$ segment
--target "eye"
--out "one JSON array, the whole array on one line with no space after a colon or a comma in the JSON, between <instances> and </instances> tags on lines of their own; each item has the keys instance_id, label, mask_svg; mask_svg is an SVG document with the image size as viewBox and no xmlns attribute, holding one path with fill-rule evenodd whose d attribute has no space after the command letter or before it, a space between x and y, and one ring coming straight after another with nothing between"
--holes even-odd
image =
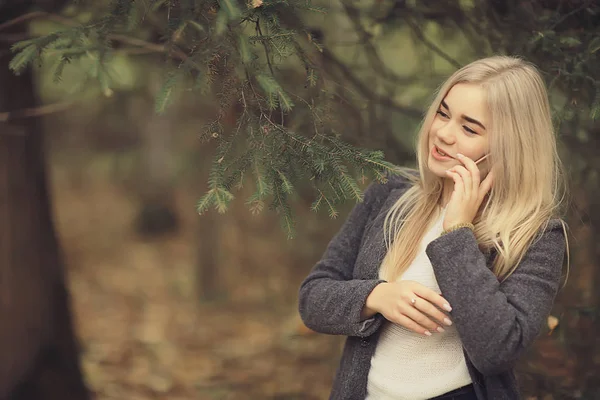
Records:
<instances>
[{"instance_id":1,"label":"eye","mask_svg":"<svg viewBox=\"0 0 600 400\"><path fill-rule=\"evenodd\" d=\"M438 109L437 114L438 114L443 117L445 118L449 118L447 114L446 115L443 111L439 110Z\"/></svg>"},{"instance_id":2,"label":"eye","mask_svg":"<svg viewBox=\"0 0 600 400\"><path fill-rule=\"evenodd\" d=\"M466 131L470 134L477 134L477 132L476 132L467 126L463 126Z\"/></svg>"}]
</instances>

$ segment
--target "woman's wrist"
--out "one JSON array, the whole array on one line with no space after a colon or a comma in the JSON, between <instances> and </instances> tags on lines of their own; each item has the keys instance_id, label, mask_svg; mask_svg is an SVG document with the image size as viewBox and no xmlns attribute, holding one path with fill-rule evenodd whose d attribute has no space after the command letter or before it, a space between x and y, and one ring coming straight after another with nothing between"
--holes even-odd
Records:
<instances>
[{"instance_id":1,"label":"woman's wrist","mask_svg":"<svg viewBox=\"0 0 600 400\"><path fill-rule=\"evenodd\" d=\"M388 282L383 282L375 286L375 287L368 296L366 300L365 304L361 312L361 320L367 319L373 316L378 313L377 307L376 305L379 292L384 284Z\"/></svg>"},{"instance_id":2,"label":"woman's wrist","mask_svg":"<svg viewBox=\"0 0 600 400\"><path fill-rule=\"evenodd\" d=\"M461 222L463 223L458 223L451 225L447 228L444 228L444 229L440 235L440 236L448 233L458 229L466 227L474 231L475 229L474 225L471 223L465 222Z\"/></svg>"}]
</instances>

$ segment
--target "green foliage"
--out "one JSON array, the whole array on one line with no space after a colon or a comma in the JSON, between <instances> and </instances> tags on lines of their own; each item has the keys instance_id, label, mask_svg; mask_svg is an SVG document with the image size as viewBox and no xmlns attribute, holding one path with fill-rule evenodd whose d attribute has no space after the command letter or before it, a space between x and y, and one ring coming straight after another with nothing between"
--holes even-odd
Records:
<instances>
[{"instance_id":1,"label":"green foliage","mask_svg":"<svg viewBox=\"0 0 600 400\"><path fill-rule=\"evenodd\" d=\"M352 169L381 178L394 169L391 163L384 161L382 153L363 150L345 144L333 133L334 118L323 116L323 101L315 94L298 92L296 87L285 87L282 72L285 65L294 57L303 59L309 88L319 89L318 69L310 55L320 50L311 42L305 40L309 35L302 26L291 29L283 24L281 15L296 15L300 12L325 12L305 0L243 2L235 0L166 2L160 1L142 3L129 0L114 0L105 13L82 25L67 26L61 31L17 43L12 47L15 54L10 66L15 73L20 73L34 62L41 62L41 55L51 53L57 58L53 79L60 81L66 65L82 59L90 59L88 75L97 81L103 92L111 92L111 77L106 68L116 50L116 45L157 50L156 45L134 37L147 20L165 20L160 44L168 58L162 85L156 96L155 111L162 114L173 102L177 91L187 86L199 91L203 95L214 94L220 106L216 120L208 123L200 139L218 141L218 148L211 169L208 192L198 201L198 213L213 207L223 213L234 198L232 190L241 187L246 177L251 177L257 189L247 201L252 212L260 212L266 207L280 214L283 227L291 237L294 231L294 222L289 200L294 198L299 186L310 182L321 201L327 202L331 217L338 215L334 207L345 199L350 198L360 201L362 197ZM234 116L234 125L225 119L237 105L242 105L242 113Z\"/></svg>"},{"instance_id":2,"label":"green foliage","mask_svg":"<svg viewBox=\"0 0 600 400\"><path fill-rule=\"evenodd\" d=\"M179 90L193 89L203 96L213 96L218 107L217 115L203 129L199 140L218 143L207 192L198 203L199 213L213 207L223 213L234 198L233 191L250 178L256 190L246 201L252 212L261 212L267 207L279 213L287 233L293 234L293 216L288 203L304 185L310 185L316 196L311 208L316 211L325 208L330 216L336 217L338 204L345 199L361 200L357 177L369 176L381 181L396 169L381 153L345 143L349 132L367 134L372 138L395 134L397 129L390 121L398 121L397 112L415 120L423 113L395 103L400 94L429 93L450 70L475 58L496 53L519 54L539 65L556 99L553 103L557 125L572 132L580 132L575 126L600 118L600 54L599 7L593 4L551 6L542 0L520 5L452 0L431 3L385 0L373 3L341 2L341 12L355 33L358 64L328 49L322 33L335 34L335 27L309 27L304 21L323 16L327 10L309 0L211 0L153 1L113 0L104 12L83 23L66 24L62 30L13 44L10 67L17 75L30 65L40 63L51 53L55 61L54 79L59 81L67 65L86 59L87 76L96 80L104 93L109 94L114 81L106 66L118 52L154 52L166 59L164 79L155 101L156 112L163 113L173 103ZM399 30L405 30L415 43L414 55L423 61L408 60L418 74L408 79L387 63L377 44ZM92 4L81 1L77 7L93 9ZM420 84L420 91L414 90L413 82ZM147 37L158 37L153 43Z\"/></svg>"},{"instance_id":3,"label":"green foliage","mask_svg":"<svg viewBox=\"0 0 600 400\"><path fill-rule=\"evenodd\" d=\"M179 80L182 78L182 73L180 69L176 68L177 69L168 69L161 88L159 91L155 101L155 111L160 114L164 113L168 105L171 104L173 93Z\"/></svg>"}]
</instances>

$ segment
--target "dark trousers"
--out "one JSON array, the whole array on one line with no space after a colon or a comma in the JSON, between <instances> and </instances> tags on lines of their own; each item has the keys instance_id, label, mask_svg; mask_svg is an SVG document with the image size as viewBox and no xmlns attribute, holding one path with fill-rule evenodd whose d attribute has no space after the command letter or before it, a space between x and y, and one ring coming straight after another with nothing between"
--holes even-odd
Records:
<instances>
[{"instance_id":1,"label":"dark trousers","mask_svg":"<svg viewBox=\"0 0 600 400\"><path fill-rule=\"evenodd\" d=\"M475 392L472 385L468 385L454 390L431 399L429 400L477 400Z\"/></svg>"}]
</instances>

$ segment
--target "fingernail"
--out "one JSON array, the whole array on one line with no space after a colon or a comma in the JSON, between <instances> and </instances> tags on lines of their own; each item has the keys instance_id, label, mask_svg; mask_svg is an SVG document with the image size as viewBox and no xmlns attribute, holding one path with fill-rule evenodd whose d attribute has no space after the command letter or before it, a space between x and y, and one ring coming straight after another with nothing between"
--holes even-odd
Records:
<instances>
[{"instance_id":1,"label":"fingernail","mask_svg":"<svg viewBox=\"0 0 600 400\"><path fill-rule=\"evenodd\" d=\"M441 333L445 332L445 331L442 327L438 327L437 330L437 331Z\"/></svg>"},{"instance_id":2,"label":"fingernail","mask_svg":"<svg viewBox=\"0 0 600 400\"><path fill-rule=\"evenodd\" d=\"M451 311L452 310L451 306L447 303L443 305L443 308L448 311Z\"/></svg>"},{"instance_id":3,"label":"fingernail","mask_svg":"<svg viewBox=\"0 0 600 400\"><path fill-rule=\"evenodd\" d=\"M428 331L425 331L424 334L428 336L432 336L432 333Z\"/></svg>"},{"instance_id":4,"label":"fingernail","mask_svg":"<svg viewBox=\"0 0 600 400\"><path fill-rule=\"evenodd\" d=\"M461 158L465 156L464 155L460 153L457 153L457 157Z\"/></svg>"},{"instance_id":5,"label":"fingernail","mask_svg":"<svg viewBox=\"0 0 600 400\"><path fill-rule=\"evenodd\" d=\"M444 323L449 326L451 326L452 325L452 321L447 318L444 318Z\"/></svg>"}]
</instances>

